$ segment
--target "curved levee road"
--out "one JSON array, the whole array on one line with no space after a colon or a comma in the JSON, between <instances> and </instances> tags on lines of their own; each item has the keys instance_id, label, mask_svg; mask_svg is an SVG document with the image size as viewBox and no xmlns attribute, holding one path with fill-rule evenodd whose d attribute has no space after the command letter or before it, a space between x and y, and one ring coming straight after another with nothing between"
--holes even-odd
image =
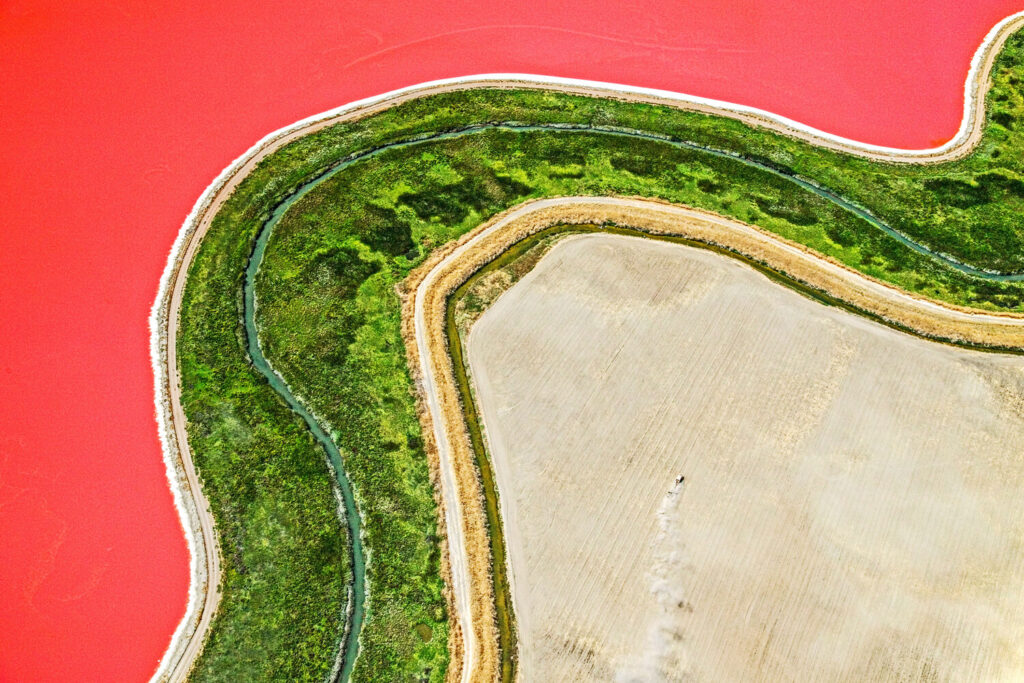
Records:
<instances>
[{"instance_id":1,"label":"curved levee road","mask_svg":"<svg viewBox=\"0 0 1024 683\"><path fill-rule=\"evenodd\" d=\"M1024 24L1024 12L1005 19L993 28L975 55L965 86L964 116L958 135L943 146L928 150L904 150L868 145L826 133L774 114L734 104L662 91L586 81L519 74L487 74L425 83L353 103L304 120L268 135L222 172L200 197L184 224L171 251L150 320L158 420L167 469L192 556L192 577L188 609L153 680L185 680L200 652L219 603L220 559L215 527L189 451L184 413L181 406L175 342L181 301L189 266L214 216L233 191L261 160L294 140L340 122L361 118L411 99L442 93L477 88L530 88L658 104L728 117L809 141L817 145L876 160L909 163L935 163L956 159L971 151L981 138L984 120L984 100L994 59L1008 36ZM465 638L461 681L472 680L481 644L471 637L476 627L466 598L471 594L467 573L459 571L463 524L457 499L450 499L450 485L443 486L447 530L451 555L454 606Z\"/></svg>"},{"instance_id":2,"label":"curved levee road","mask_svg":"<svg viewBox=\"0 0 1024 683\"><path fill-rule=\"evenodd\" d=\"M484 518L475 475L474 451L463 418L462 398L449 355L445 313L451 293L476 271L518 241L557 224L614 224L656 234L677 236L720 247L767 266L771 270L888 323L921 336L972 346L1010 350L1024 349L1024 316L976 311L921 298L860 273L807 248L747 224L703 211L646 199L619 197L563 197L530 201L506 211L466 236L458 245L417 278L414 302L403 314L412 316L420 389L429 412L441 468L443 497L448 506L452 572L458 598L476 618L490 617L478 604L489 600L488 588L460 578L472 576L473 558L488 553L486 526L475 522ZM474 648L486 648L494 643L468 643L463 681L474 664ZM468 634L486 632L478 622Z\"/></svg>"}]
</instances>

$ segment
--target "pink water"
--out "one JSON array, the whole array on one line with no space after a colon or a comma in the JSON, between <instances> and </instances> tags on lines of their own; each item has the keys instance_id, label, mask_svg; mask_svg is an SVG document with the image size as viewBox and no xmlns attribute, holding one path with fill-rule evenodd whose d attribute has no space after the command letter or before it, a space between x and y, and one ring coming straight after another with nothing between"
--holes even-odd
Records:
<instances>
[{"instance_id":1,"label":"pink water","mask_svg":"<svg viewBox=\"0 0 1024 683\"><path fill-rule=\"evenodd\" d=\"M164 474L154 420L147 319L170 244L195 200L217 172L264 134L293 121L357 98L429 79L483 72L515 71L601 80L680 91L762 107L837 134L885 145L927 148L952 137L959 124L963 83L971 57L989 27L1024 6L1023 0L819 2L733 0L658 2L379 2L258 3L228 0L200 8L177 2L0 0L0 539L0 680L141 680L151 675L186 605L188 555Z\"/></svg>"}]
</instances>

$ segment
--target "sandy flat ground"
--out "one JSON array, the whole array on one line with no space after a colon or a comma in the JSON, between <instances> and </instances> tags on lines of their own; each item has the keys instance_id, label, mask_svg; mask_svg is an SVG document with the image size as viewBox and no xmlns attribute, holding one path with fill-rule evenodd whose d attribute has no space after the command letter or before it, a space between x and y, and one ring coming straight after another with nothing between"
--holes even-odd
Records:
<instances>
[{"instance_id":1,"label":"sandy flat ground","mask_svg":"<svg viewBox=\"0 0 1024 683\"><path fill-rule=\"evenodd\" d=\"M564 240L479 319L468 338L468 355L502 498L520 641L521 680L990 680L1024 677L1024 437L1024 359L959 350L910 337L801 297L729 258L687 247L628 237L592 235Z\"/></svg>"}]
</instances>

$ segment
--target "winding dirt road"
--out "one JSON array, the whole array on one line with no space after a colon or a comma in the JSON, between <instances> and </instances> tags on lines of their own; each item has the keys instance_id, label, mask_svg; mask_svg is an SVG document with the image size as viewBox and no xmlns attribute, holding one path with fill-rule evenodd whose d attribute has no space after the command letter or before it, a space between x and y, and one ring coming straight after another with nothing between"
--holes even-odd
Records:
<instances>
[{"instance_id":1,"label":"winding dirt road","mask_svg":"<svg viewBox=\"0 0 1024 683\"><path fill-rule=\"evenodd\" d=\"M1024 25L1024 12L997 23L976 53L965 85L964 117L958 135L943 146L928 150L904 150L868 145L820 131L777 115L739 105L663 91L587 81L518 74L487 74L425 83L356 102L298 122L265 137L223 171L204 192L185 221L170 254L150 320L157 416L169 480L188 540L192 560L189 605L153 680L184 681L201 651L220 599L220 558L215 527L189 450L175 345L181 301L190 264L218 209L261 160L294 140L340 122L362 118L409 100L446 92L480 88L529 88L657 104L729 117L847 153L888 162L935 163L958 158L973 149L983 135L984 100L994 59L1008 36ZM447 253L416 290L415 338L423 378L431 387L423 396L434 422L440 459L440 479L451 574L453 608L463 637L462 651L453 652L452 662L463 662L448 678L465 681L489 679L497 660L492 628L480 600L491 588L481 585L480 556L466 549L478 543L485 528L467 515L467 502L460 494L473 493L466 477L473 464L453 460L450 426L443 420L445 376L437 374L439 347L429 342L427 295L446 281L441 275L475 254L495 235L512 236L512 227L524 225L625 212L623 224L669 231L663 221L684 226L716 222L708 215L631 199L564 198L536 202L513 209L464 237L456 251ZM756 242L770 254L788 254L787 259L830 277L820 288L845 287L877 304L886 317L904 315L922 325L931 324L949 333L1019 341L1021 326L1018 318L973 313L915 299L779 239L775 244ZM736 236L755 228L718 225ZM641 213L654 223L637 225Z\"/></svg>"}]
</instances>

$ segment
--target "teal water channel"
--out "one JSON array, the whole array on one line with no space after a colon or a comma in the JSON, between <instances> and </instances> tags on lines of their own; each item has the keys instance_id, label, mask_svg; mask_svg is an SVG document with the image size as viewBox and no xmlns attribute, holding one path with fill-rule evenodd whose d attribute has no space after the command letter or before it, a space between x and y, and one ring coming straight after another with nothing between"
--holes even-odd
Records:
<instances>
[{"instance_id":1,"label":"teal water channel","mask_svg":"<svg viewBox=\"0 0 1024 683\"><path fill-rule=\"evenodd\" d=\"M358 637L365 614L365 560L360 534L360 521L351 485L345 474L342 456L337 446L317 419L294 395L263 354L258 339L256 324L255 279L273 227L290 207L301 195L297 194L277 207L269 220L264 224L247 267L244 282L244 325L248 352L254 366L266 378L270 385L303 420L318 443L325 449L342 496L350 539L350 563L353 574L347 623L341 647L343 652L342 665L335 680L349 681L358 648Z\"/></svg>"},{"instance_id":2,"label":"teal water channel","mask_svg":"<svg viewBox=\"0 0 1024 683\"><path fill-rule=\"evenodd\" d=\"M391 150L461 137L490 130L502 130L514 132L570 132L595 133L660 142L678 148L686 149L733 160L790 181L866 221L911 249L956 270L987 280L1002 281L1024 281L1024 273L1000 273L976 268L934 251L894 229L862 207L825 187L771 164L695 143L643 131L610 127L564 124L523 124L506 122L473 125L455 130L409 138L348 155L299 187L280 203L262 226L247 267L244 283L244 323L248 353L255 367L268 381L271 386L304 421L315 439L326 451L343 499L350 540L350 556L353 575L348 622L341 645L342 665L336 680L348 682L358 651L360 633L365 614L365 559L360 532L361 523L351 484L345 473L344 461L339 449L320 422L294 395L263 354L259 344L255 320L257 311L255 280L273 229L290 207L319 185L353 164Z\"/></svg>"}]
</instances>

